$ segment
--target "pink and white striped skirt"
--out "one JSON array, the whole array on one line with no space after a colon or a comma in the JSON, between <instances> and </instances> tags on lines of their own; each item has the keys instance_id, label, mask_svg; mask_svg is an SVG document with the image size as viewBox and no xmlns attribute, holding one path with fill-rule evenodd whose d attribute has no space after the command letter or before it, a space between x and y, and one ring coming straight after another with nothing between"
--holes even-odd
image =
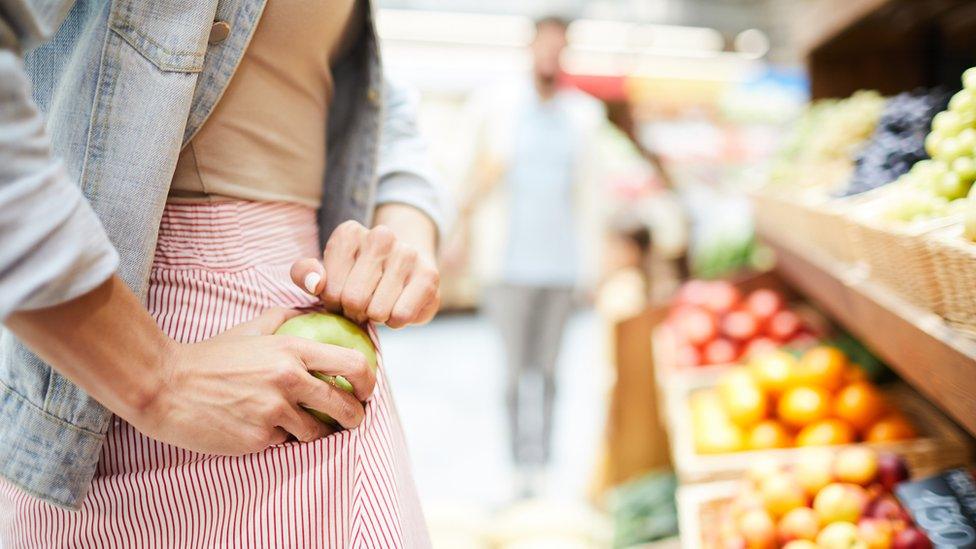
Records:
<instances>
[{"instance_id":1,"label":"pink and white striped skirt","mask_svg":"<svg viewBox=\"0 0 976 549\"><path fill-rule=\"evenodd\" d=\"M310 443L286 443L255 454L233 457L199 454L153 440L116 417L110 427L91 490L79 512L66 511L28 495L0 480L0 547L383 547L428 547L429 541L410 472L404 438L381 361L376 390L360 427ZM147 306L163 331L182 343L207 339L272 307L310 306L314 300L291 283L288 270L294 259L319 256L315 210L300 205L229 201L210 203L169 203L163 215L151 277Z\"/></svg>"}]
</instances>

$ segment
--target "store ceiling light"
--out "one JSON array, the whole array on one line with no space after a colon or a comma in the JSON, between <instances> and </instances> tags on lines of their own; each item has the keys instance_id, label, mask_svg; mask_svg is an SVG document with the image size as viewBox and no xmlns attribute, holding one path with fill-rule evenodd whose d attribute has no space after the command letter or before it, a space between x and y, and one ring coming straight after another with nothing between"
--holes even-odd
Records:
<instances>
[{"instance_id":1,"label":"store ceiling light","mask_svg":"<svg viewBox=\"0 0 976 549\"><path fill-rule=\"evenodd\" d=\"M526 16L395 9L380 9L377 19L378 32L384 41L397 42L456 44L522 48L530 42L533 32L533 21ZM639 24L612 20L578 19L571 24L568 38L572 49L583 51L646 55L692 56L696 57L723 51L724 41L721 33L711 28L670 25Z\"/></svg>"},{"instance_id":2,"label":"store ceiling light","mask_svg":"<svg viewBox=\"0 0 976 549\"><path fill-rule=\"evenodd\" d=\"M768 53L770 47L770 43L766 34L760 30L756 29L748 29L739 33L734 40L734 46L736 51L752 58L760 58Z\"/></svg>"}]
</instances>

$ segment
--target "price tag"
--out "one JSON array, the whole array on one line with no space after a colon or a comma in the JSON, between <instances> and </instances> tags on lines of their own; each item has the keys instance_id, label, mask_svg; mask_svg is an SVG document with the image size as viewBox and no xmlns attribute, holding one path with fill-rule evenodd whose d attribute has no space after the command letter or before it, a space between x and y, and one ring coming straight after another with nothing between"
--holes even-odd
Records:
<instances>
[{"instance_id":1,"label":"price tag","mask_svg":"<svg viewBox=\"0 0 976 549\"><path fill-rule=\"evenodd\" d=\"M962 468L945 471L934 476L919 480L901 483L895 487L895 495L907 510L918 527L928 536L934 547L976 549L976 483L970 473Z\"/></svg>"}]
</instances>

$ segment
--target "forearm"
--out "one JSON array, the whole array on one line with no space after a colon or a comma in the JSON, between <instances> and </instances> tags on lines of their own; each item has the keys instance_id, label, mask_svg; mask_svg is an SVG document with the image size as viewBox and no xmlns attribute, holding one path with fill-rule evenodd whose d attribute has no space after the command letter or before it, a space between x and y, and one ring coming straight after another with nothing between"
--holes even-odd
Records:
<instances>
[{"instance_id":1,"label":"forearm","mask_svg":"<svg viewBox=\"0 0 976 549\"><path fill-rule=\"evenodd\" d=\"M431 218L417 208L406 204L390 203L378 206L374 218L374 226L383 225L391 229L397 237L398 241L413 247L419 254L433 262L436 258L437 236L437 227Z\"/></svg>"},{"instance_id":2,"label":"forearm","mask_svg":"<svg viewBox=\"0 0 976 549\"><path fill-rule=\"evenodd\" d=\"M164 382L161 364L175 344L158 327L138 299L118 276L113 276L94 290L70 301L52 307L14 313L5 322L6 327L44 360L110 410L130 422L137 423L151 403L157 390Z\"/></svg>"}]
</instances>

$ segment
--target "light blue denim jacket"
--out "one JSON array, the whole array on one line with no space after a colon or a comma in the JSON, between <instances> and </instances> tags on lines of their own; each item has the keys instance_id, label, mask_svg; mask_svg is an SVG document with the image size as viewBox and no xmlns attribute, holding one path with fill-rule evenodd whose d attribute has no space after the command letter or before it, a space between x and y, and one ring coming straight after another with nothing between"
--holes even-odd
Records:
<instances>
[{"instance_id":1,"label":"light blue denim jacket","mask_svg":"<svg viewBox=\"0 0 976 549\"><path fill-rule=\"evenodd\" d=\"M87 292L116 270L138 295L145 296L159 223L179 151L197 132L221 97L262 14L263 0L0 0L0 320L14 311L57 304ZM426 149L415 125L415 98L383 77L371 15L366 30L352 54L334 69L335 93L328 120L327 170L319 219L322 240L343 220L355 219L367 224L377 203L401 202L418 207L442 227L442 199L425 162ZM63 507L78 508L89 489L112 413L28 351L9 331L0 334L0 475L27 492ZM231 32L222 40L211 32L227 23Z\"/></svg>"}]
</instances>

